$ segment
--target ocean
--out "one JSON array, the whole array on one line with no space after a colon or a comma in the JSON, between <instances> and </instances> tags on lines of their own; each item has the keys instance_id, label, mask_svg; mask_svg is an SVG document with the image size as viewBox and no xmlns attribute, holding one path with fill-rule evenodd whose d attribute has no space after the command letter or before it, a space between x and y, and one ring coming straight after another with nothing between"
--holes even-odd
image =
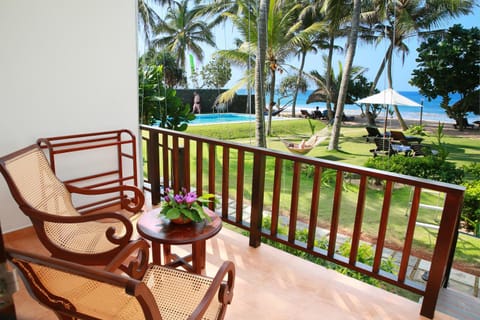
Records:
<instances>
[{"instance_id":1,"label":"ocean","mask_svg":"<svg viewBox=\"0 0 480 320\"><path fill-rule=\"evenodd\" d=\"M400 112L405 120L416 120L420 121L420 116L423 121L437 121L447 123L455 123L455 121L447 116L444 109L440 107L441 98L439 97L430 101L419 93L414 91L399 91L400 94L424 106L422 107L398 106ZM296 108L297 113L301 109L306 109L310 111L314 110L318 106L322 110L326 108L324 102L319 102L308 104L306 103L308 96L315 90L308 90L304 93L299 92L297 99ZM359 106L354 104L347 104L345 107L345 115L361 115L361 110ZM471 124L474 121L480 121L480 115L469 113L467 118ZM281 98L280 104L283 106L289 101L290 97ZM458 95L452 96L452 101L454 102L458 100ZM247 94L247 90L240 90L238 94ZM384 110L377 118L384 118L385 116ZM389 114L389 118L396 118L395 114ZM278 96L276 96L274 100L278 102ZM290 108L285 109L290 111Z\"/></svg>"}]
</instances>

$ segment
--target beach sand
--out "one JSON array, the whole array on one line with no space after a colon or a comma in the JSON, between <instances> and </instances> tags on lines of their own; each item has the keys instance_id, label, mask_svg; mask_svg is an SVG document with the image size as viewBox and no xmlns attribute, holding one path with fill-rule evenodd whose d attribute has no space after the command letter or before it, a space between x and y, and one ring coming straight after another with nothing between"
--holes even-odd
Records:
<instances>
[{"instance_id":1,"label":"beach sand","mask_svg":"<svg viewBox=\"0 0 480 320\"><path fill-rule=\"evenodd\" d=\"M466 128L462 131L455 129L452 123L444 123L443 131L445 135L463 137L480 138L480 126L476 124L473 129L469 128L469 129ZM438 121L422 121L422 125L424 126L424 130L430 135L433 135L437 132L439 123ZM387 130L401 130L401 127L397 119L390 119L387 123ZM366 125L366 119L359 116L356 116L354 121L349 123L352 125L357 125L361 124ZM408 127L415 125L419 125L419 120L405 120L405 121ZM384 121L382 118L381 120L377 119L376 123L378 128L384 128Z\"/></svg>"},{"instance_id":2,"label":"beach sand","mask_svg":"<svg viewBox=\"0 0 480 320\"><path fill-rule=\"evenodd\" d=\"M445 135L463 137L480 138L480 125L476 123L473 129L469 128L465 128L464 131L460 131L457 129L455 129L452 123L444 123L443 131ZM423 119L422 124L424 126L424 130L430 135L436 134L438 127L439 123L438 121L424 120ZM357 126L362 125L366 126L367 122L366 118L359 115L354 115L354 120L341 123L344 126ZM387 119L387 130L402 130L397 119ZM378 118L376 120L376 125L383 133L384 123L384 119ZM408 127L415 125L419 125L419 120L404 119ZM285 112L280 115L288 117L291 116L290 112ZM301 113L297 113L297 117L302 117Z\"/></svg>"}]
</instances>

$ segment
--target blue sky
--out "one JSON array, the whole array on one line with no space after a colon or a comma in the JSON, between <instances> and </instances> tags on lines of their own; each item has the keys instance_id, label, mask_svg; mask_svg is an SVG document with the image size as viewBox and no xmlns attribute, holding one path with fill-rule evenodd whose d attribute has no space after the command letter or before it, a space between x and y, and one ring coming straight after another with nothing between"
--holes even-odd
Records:
<instances>
[{"instance_id":1,"label":"blue sky","mask_svg":"<svg viewBox=\"0 0 480 320\"><path fill-rule=\"evenodd\" d=\"M408 82L411 76L412 70L416 68L416 64L415 60L417 56L416 48L421 44L417 38L412 38L406 41L410 51L403 65L400 54L395 54L393 60L393 67L392 71L393 79L393 87L398 91L417 91L417 88L409 85ZM386 42L378 45L377 47L359 42L357 46L354 65L362 66L368 68L368 70L365 75L369 81L373 81L377 71L388 45ZM235 36L231 27L220 27L214 30L218 49L229 49L234 48L233 41ZM465 28L480 27L480 8L476 7L472 15L446 21L441 27L447 28L455 24L461 24ZM323 70L323 62L321 56L327 53L322 52L315 57L310 55L307 58L307 63L304 71ZM227 84L227 88L241 76L242 70L233 67L233 73L232 80ZM381 90L388 86L386 77L383 73L378 84L377 88ZM203 64L208 63L210 55L216 50L210 48L205 50L205 57ZM337 54L334 58L334 66L337 66L339 60L343 65L344 59L344 54ZM288 62L293 65L299 65L298 58L293 58ZM201 69L202 63L197 62L197 69Z\"/></svg>"}]
</instances>

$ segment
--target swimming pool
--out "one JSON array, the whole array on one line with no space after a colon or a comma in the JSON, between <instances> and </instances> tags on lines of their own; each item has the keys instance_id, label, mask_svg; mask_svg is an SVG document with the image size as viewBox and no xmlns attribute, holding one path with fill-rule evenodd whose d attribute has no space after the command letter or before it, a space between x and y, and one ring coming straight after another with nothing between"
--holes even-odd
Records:
<instances>
[{"instance_id":1,"label":"swimming pool","mask_svg":"<svg viewBox=\"0 0 480 320\"><path fill-rule=\"evenodd\" d=\"M232 113L215 113L213 114L196 114L196 119L188 123L190 125L213 124L222 123L229 122L227 123L238 122L244 122L255 121L255 115L248 114Z\"/></svg>"}]
</instances>

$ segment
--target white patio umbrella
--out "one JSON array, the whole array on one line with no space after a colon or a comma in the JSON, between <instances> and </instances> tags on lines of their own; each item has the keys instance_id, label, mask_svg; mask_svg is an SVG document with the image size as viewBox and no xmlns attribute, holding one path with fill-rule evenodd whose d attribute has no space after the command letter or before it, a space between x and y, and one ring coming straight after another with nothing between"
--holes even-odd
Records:
<instances>
[{"instance_id":1,"label":"white patio umbrella","mask_svg":"<svg viewBox=\"0 0 480 320\"><path fill-rule=\"evenodd\" d=\"M396 105L409 106L420 107L422 105L410 99L403 96L394 90L390 88L388 88L376 94L356 101L355 104L379 104L387 106L386 111L384 129L384 134L386 131L388 116L388 105Z\"/></svg>"}]
</instances>

